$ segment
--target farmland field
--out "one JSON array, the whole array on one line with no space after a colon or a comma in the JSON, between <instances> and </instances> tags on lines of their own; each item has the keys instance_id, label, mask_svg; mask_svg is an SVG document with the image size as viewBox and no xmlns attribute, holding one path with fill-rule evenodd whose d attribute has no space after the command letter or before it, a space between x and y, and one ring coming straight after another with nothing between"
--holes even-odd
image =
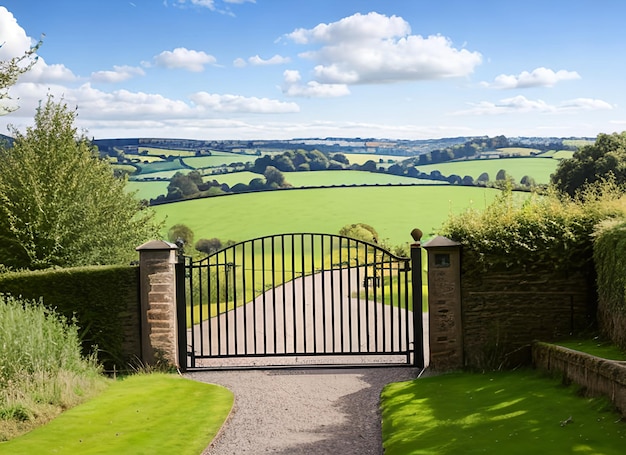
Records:
<instances>
[{"instance_id":1,"label":"farmland field","mask_svg":"<svg viewBox=\"0 0 626 455\"><path fill-rule=\"evenodd\" d=\"M398 184L447 184L447 182L417 179L414 178L381 173L373 173L365 171L344 171L338 170L336 171L293 172L287 172L283 173L287 182L291 183L293 187L312 186L351 185L375 185Z\"/></svg>"},{"instance_id":2,"label":"farmland field","mask_svg":"<svg viewBox=\"0 0 626 455\"><path fill-rule=\"evenodd\" d=\"M415 166L418 170L425 173L429 173L436 169L446 176L453 174L463 177L469 175L476 179L484 172L488 172L490 180L495 180L497 172L502 168L518 182L525 176L533 177L537 184L547 184L550 180L550 174L554 173L559 162L559 159L545 158L535 158L505 158L495 159L473 160L450 162L429 165Z\"/></svg>"},{"instance_id":3,"label":"farmland field","mask_svg":"<svg viewBox=\"0 0 626 455\"><path fill-rule=\"evenodd\" d=\"M241 241L277 233L304 232L337 233L345 224L368 223L378 230L381 239L388 239L390 244L397 245L412 241L409 234L413 228L419 227L427 236L442 225L449 213L458 213L470 207L482 209L500 192L494 189L441 185L437 186L393 186L328 188L248 193L178 202L154 207L158 219L165 219L164 232L177 222L189 226L195 234L195 239L216 237L224 241L228 240Z\"/></svg>"}]
</instances>

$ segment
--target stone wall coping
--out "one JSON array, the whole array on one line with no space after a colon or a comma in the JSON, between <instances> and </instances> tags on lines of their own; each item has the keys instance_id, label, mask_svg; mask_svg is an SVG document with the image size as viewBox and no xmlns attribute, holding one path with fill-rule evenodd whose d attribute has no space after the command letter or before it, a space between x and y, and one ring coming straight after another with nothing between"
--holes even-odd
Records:
<instances>
[{"instance_id":1,"label":"stone wall coping","mask_svg":"<svg viewBox=\"0 0 626 455\"><path fill-rule=\"evenodd\" d=\"M178 249L177 245L173 243L161 240L151 240L137 247L136 246L136 251L151 250L171 250Z\"/></svg>"},{"instance_id":2,"label":"stone wall coping","mask_svg":"<svg viewBox=\"0 0 626 455\"><path fill-rule=\"evenodd\" d=\"M437 236L423 245L424 248L429 249L427 248L444 247L457 247L461 245L461 243L452 240L446 237L442 236Z\"/></svg>"},{"instance_id":3,"label":"stone wall coping","mask_svg":"<svg viewBox=\"0 0 626 455\"><path fill-rule=\"evenodd\" d=\"M597 357L590 354L550 343L535 341L532 346L533 356L533 363L535 367L552 373L559 373L565 378L585 388L590 395L603 395L610 399L622 416L626 417L626 362Z\"/></svg>"}]
</instances>

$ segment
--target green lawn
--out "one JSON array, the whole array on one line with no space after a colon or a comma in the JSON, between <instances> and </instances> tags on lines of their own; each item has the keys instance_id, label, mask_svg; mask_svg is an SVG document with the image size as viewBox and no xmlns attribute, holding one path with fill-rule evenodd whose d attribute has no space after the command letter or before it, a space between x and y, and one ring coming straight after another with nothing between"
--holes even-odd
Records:
<instances>
[{"instance_id":1,"label":"green lawn","mask_svg":"<svg viewBox=\"0 0 626 455\"><path fill-rule=\"evenodd\" d=\"M383 443L386 455L505 454L510 455L547 454L623 454L626 441L626 425L604 399L581 398L573 387L564 387L558 380L542 376L531 369L512 372L476 373L456 373L417 379L413 381L390 384L382 392Z\"/></svg>"},{"instance_id":2,"label":"green lawn","mask_svg":"<svg viewBox=\"0 0 626 455\"><path fill-rule=\"evenodd\" d=\"M230 412L233 404L233 394L225 388L189 380L174 375L152 374L132 376L114 383L98 397L65 412L51 422L9 442L0 443L0 454L25 455L49 453L63 455L117 454L184 455L198 455L207 447L219 430Z\"/></svg>"},{"instance_id":3,"label":"green lawn","mask_svg":"<svg viewBox=\"0 0 626 455\"><path fill-rule=\"evenodd\" d=\"M165 231L179 222L193 229L195 239L216 237L225 240L242 241L272 234L296 232L315 232L336 234L345 225L359 222L370 224L379 232L381 239L388 239L393 246L412 241L409 233L417 226L427 235L441 226L450 213L457 213L470 207L484 209L500 191L492 189L444 185L446 186L355 187L278 191L242 194L186 201L154 206L158 219L165 219Z\"/></svg>"}]
</instances>

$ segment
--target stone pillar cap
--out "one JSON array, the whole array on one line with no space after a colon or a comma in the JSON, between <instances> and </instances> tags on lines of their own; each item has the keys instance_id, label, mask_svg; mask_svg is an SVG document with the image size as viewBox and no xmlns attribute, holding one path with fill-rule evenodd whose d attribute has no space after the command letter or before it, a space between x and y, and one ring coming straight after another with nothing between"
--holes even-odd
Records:
<instances>
[{"instance_id":1,"label":"stone pillar cap","mask_svg":"<svg viewBox=\"0 0 626 455\"><path fill-rule=\"evenodd\" d=\"M169 250L178 249L178 246L176 244L161 240L151 240L137 247L136 246L136 251L147 250Z\"/></svg>"},{"instance_id":2,"label":"stone pillar cap","mask_svg":"<svg viewBox=\"0 0 626 455\"><path fill-rule=\"evenodd\" d=\"M453 247L460 246L461 243L452 240L446 237L442 236L438 236L427 242L424 246L424 248L443 247Z\"/></svg>"}]
</instances>

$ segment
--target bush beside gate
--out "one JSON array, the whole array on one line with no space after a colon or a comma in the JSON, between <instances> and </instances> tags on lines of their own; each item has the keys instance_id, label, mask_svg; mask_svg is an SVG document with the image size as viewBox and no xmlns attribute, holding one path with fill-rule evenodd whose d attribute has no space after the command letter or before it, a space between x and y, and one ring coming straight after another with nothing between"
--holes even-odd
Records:
<instances>
[{"instance_id":1,"label":"bush beside gate","mask_svg":"<svg viewBox=\"0 0 626 455\"><path fill-rule=\"evenodd\" d=\"M7 273L0 275L0 293L32 300L42 300L45 307L52 308L70 320L75 319L79 329L84 352L89 353L97 346L99 360L108 368L125 368L131 359L141 354L140 340L141 336L140 321L140 310L138 294L139 284L138 268L129 266L99 266L88 267Z\"/></svg>"}]
</instances>

